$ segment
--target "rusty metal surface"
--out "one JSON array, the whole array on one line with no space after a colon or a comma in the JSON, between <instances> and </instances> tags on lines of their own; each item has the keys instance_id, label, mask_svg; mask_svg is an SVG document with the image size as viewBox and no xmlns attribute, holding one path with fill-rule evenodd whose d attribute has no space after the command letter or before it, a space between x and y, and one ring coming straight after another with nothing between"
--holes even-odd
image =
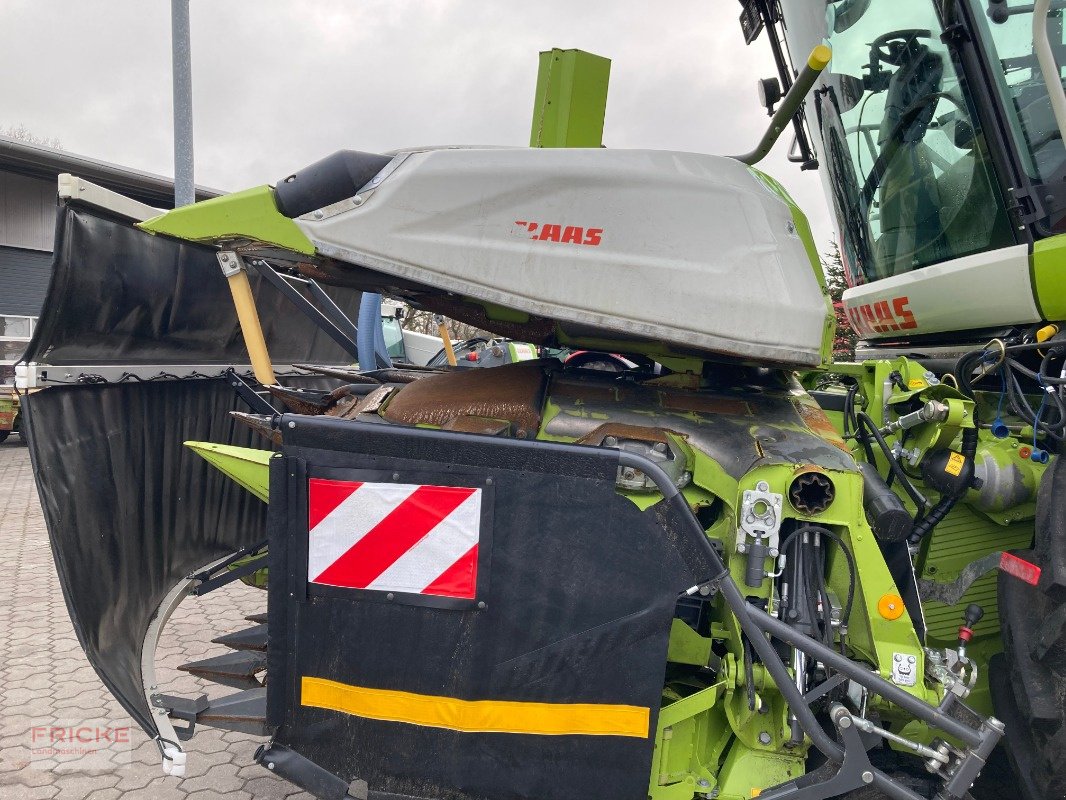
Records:
<instances>
[{"instance_id":1,"label":"rusty metal surface","mask_svg":"<svg viewBox=\"0 0 1066 800\"><path fill-rule=\"evenodd\" d=\"M264 415L252 414L243 412L231 411L230 414L236 421L250 428L272 442L277 445L281 445L282 441L281 433L273 427L271 417Z\"/></svg>"},{"instance_id":2,"label":"rusty metal surface","mask_svg":"<svg viewBox=\"0 0 1066 800\"><path fill-rule=\"evenodd\" d=\"M511 430L511 424L509 420L491 418L479 416L465 416L453 418L443 425L442 430L497 436L509 434Z\"/></svg>"},{"instance_id":3,"label":"rusty metal surface","mask_svg":"<svg viewBox=\"0 0 1066 800\"><path fill-rule=\"evenodd\" d=\"M308 364L293 364L295 368L311 373L340 379L352 383L361 383L378 384L382 382L361 372L355 368Z\"/></svg>"},{"instance_id":4,"label":"rusty metal surface","mask_svg":"<svg viewBox=\"0 0 1066 800\"><path fill-rule=\"evenodd\" d=\"M797 385L759 387L748 385L742 389L695 393L619 382L614 376L585 375L577 376L562 373L554 376L549 391L550 400L560 412L546 423L542 432L553 439L581 440L606 423L668 430L686 439L690 445L719 463L726 472L738 479L758 464L813 464L829 470L853 471L855 467L852 457L811 429L796 402Z\"/></svg>"},{"instance_id":5,"label":"rusty metal surface","mask_svg":"<svg viewBox=\"0 0 1066 800\"><path fill-rule=\"evenodd\" d=\"M516 438L531 436L539 428L547 365L542 362L525 362L488 369L473 369L439 374L405 385L391 399L380 415L388 421L402 424L443 426L458 418L472 416L508 420L512 425Z\"/></svg>"},{"instance_id":6,"label":"rusty metal surface","mask_svg":"<svg viewBox=\"0 0 1066 800\"><path fill-rule=\"evenodd\" d=\"M289 388L278 385L270 385L265 387L270 394L292 412L300 414L314 415L324 413L328 406L328 392L304 390Z\"/></svg>"}]
</instances>

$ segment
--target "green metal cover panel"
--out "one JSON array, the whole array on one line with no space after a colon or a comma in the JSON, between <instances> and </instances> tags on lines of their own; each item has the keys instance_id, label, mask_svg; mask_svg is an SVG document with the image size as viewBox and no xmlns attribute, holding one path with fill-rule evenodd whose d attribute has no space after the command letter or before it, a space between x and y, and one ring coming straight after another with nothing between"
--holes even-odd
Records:
<instances>
[{"instance_id":1,"label":"green metal cover panel","mask_svg":"<svg viewBox=\"0 0 1066 800\"><path fill-rule=\"evenodd\" d=\"M540 58L530 143L530 147L601 147L611 60L580 50L553 49L540 53Z\"/></svg>"},{"instance_id":2,"label":"green metal cover panel","mask_svg":"<svg viewBox=\"0 0 1066 800\"><path fill-rule=\"evenodd\" d=\"M1051 320L1066 319L1066 234L1035 242L1032 258L1033 278L1038 306L1046 319Z\"/></svg>"}]
</instances>

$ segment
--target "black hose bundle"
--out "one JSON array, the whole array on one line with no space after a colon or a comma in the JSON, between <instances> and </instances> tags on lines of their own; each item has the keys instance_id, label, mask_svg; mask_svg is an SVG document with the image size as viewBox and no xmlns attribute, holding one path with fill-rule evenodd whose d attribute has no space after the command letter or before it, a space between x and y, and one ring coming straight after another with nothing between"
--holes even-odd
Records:
<instances>
[{"instance_id":1,"label":"black hose bundle","mask_svg":"<svg viewBox=\"0 0 1066 800\"><path fill-rule=\"evenodd\" d=\"M964 484L954 492L944 492L941 498L920 521L917 521L914 529L909 538L913 542L917 542L930 533L936 525L946 517L969 487ZM974 427L963 430L960 451L967 461L972 463L976 454L978 439L978 422L975 410L974 415Z\"/></svg>"},{"instance_id":2,"label":"black hose bundle","mask_svg":"<svg viewBox=\"0 0 1066 800\"><path fill-rule=\"evenodd\" d=\"M842 611L842 625L846 627L850 619L856 594L857 566L854 554L838 534L822 526L804 525L790 532L781 543L780 551L796 564L801 558L804 566L798 573L804 576L804 587L793 585L789 604L794 607L803 602L808 620L821 623L821 630L816 626L807 634L819 639L829 647L833 644L831 605L826 587L824 556L827 549L813 546L802 547L802 534L819 535L835 542L844 553L849 573L848 591ZM840 648L844 650L844 636L841 635ZM821 600L822 612L818 613L818 600Z\"/></svg>"}]
</instances>

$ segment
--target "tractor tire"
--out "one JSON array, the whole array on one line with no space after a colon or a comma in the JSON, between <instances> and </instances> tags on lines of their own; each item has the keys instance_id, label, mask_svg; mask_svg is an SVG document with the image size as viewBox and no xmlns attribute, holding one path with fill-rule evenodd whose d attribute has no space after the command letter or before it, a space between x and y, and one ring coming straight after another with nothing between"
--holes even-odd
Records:
<instances>
[{"instance_id":1,"label":"tractor tire","mask_svg":"<svg viewBox=\"0 0 1066 800\"><path fill-rule=\"evenodd\" d=\"M1006 726L1004 744L1016 776L1018 795L1026 800L1066 800L1066 624L1066 460L1059 456L1045 474L1038 495L1035 550L1019 554L1042 567L1041 583L1036 587L1001 572L998 592L1004 651L989 664L990 686L996 713Z\"/></svg>"},{"instance_id":2,"label":"tractor tire","mask_svg":"<svg viewBox=\"0 0 1066 800\"><path fill-rule=\"evenodd\" d=\"M10 434L10 430L0 430L0 443L4 442L8 438Z\"/></svg>"}]
</instances>

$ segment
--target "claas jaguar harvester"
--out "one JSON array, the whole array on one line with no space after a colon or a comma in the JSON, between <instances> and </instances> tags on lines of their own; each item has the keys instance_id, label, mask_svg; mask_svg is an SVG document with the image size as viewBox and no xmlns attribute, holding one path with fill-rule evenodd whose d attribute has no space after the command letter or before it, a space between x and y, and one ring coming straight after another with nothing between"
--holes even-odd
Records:
<instances>
[{"instance_id":1,"label":"claas jaguar harvester","mask_svg":"<svg viewBox=\"0 0 1066 800\"><path fill-rule=\"evenodd\" d=\"M964 798L999 745L1017 768L1011 791L1030 800L1061 798L1066 787L1062 693L1066 669L1066 481L1058 455L1066 429L1066 218L1062 3L970 0L745 0L741 20L747 39L769 38L781 75L761 83L771 126L755 151L740 157L599 148L423 148L383 155L345 150L268 185L157 215L90 186L62 198L51 298L29 355L35 376L80 375L82 382L39 391L28 399L29 442L61 580L82 644L104 682L159 746L166 771L183 774L185 740L202 724L267 734L258 763L322 798L518 799ZM358 334L343 313L359 291L380 293L521 342L623 355L632 368L583 369L549 357L476 371L345 365L336 348ZM181 667L238 691L176 696L154 658L161 629L178 603L239 579L266 587L266 610L251 627L219 638L232 652ZM806 219L778 183L752 167L791 125L794 160L821 172L840 225L847 316L862 335L856 363L831 363L835 316ZM108 349L147 366L135 381L80 367Z\"/></svg>"}]
</instances>

